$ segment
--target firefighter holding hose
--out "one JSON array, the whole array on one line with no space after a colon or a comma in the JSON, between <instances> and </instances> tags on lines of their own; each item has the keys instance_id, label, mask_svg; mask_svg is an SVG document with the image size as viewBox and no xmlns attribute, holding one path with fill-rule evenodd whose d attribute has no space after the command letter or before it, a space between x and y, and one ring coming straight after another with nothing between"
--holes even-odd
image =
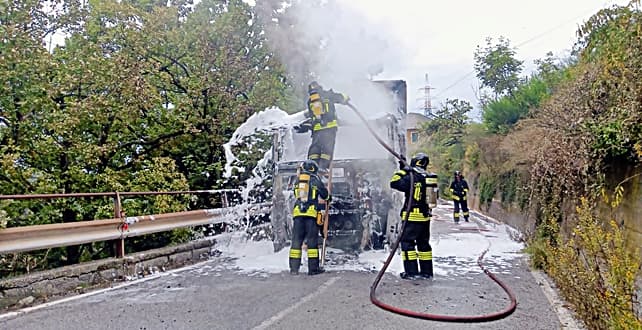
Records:
<instances>
[{"instance_id":1,"label":"firefighter holding hose","mask_svg":"<svg viewBox=\"0 0 642 330\"><path fill-rule=\"evenodd\" d=\"M335 92L331 89L326 91L315 80L308 85L308 96L306 117L309 119L293 128L299 133L304 133L311 129L312 133L312 140L308 152L308 159L316 161L321 171L325 171L328 169L334 153L336 134L338 127L335 104L340 104L347 105L349 101L349 97L344 94Z\"/></svg>"},{"instance_id":2,"label":"firefighter holding hose","mask_svg":"<svg viewBox=\"0 0 642 330\"><path fill-rule=\"evenodd\" d=\"M400 161L400 169L394 173L390 181L390 187L405 193L405 200L401 215L402 220L407 222L400 242L404 271L400 275L402 279L433 278L432 248L429 242L430 232L431 209L436 206L436 199L438 183L436 174L426 172L430 157L423 153L419 153L412 157L409 167L404 161Z\"/></svg>"}]
</instances>

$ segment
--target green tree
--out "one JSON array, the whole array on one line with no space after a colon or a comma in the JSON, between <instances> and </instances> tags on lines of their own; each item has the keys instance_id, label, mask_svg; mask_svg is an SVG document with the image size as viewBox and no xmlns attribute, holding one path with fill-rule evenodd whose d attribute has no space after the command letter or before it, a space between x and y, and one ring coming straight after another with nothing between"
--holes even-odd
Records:
<instances>
[{"instance_id":1,"label":"green tree","mask_svg":"<svg viewBox=\"0 0 642 330\"><path fill-rule=\"evenodd\" d=\"M191 0L166 2L160 1L88 1L83 6L66 0L60 12L45 12L47 1L1 2L0 31L7 38L0 38L0 190L3 194L70 192L208 189L217 186L225 159L221 145L228 140L235 128L253 113L273 105L283 105L291 94L281 65L266 46L265 29L257 19L252 7L241 1L202 1L193 7ZM111 201L106 199L86 200L70 200L3 202L0 226L6 227L112 217ZM9 269L39 267L48 262L53 266L90 259L105 254L105 245L96 244L27 254ZM129 215L158 213L185 209L188 201L180 196L122 200L126 211ZM186 238L183 232L130 241L128 246L134 249L151 247ZM66 43L48 52L43 41L54 31L67 31Z\"/></svg>"},{"instance_id":2,"label":"green tree","mask_svg":"<svg viewBox=\"0 0 642 330\"><path fill-rule=\"evenodd\" d=\"M236 128L254 113L271 106L285 107L290 91L285 81L285 74L282 66L267 47L263 26L254 14L252 7L239 0L226 2L207 0L199 2L183 23L179 22L169 35L169 40L154 40L149 55L158 62L161 69L159 73L164 80L159 87L170 103L184 115L190 126L190 134L182 136L164 150L164 154L176 160L180 170L187 176L191 187L208 189L218 186L225 158L222 146L229 139ZM156 23L162 26L164 20L160 19ZM256 159L261 155L247 155Z\"/></svg>"},{"instance_id":3,"label":"green tree","mask_svg":"<svg viewBox=\"0 0 642 330\"><path fill-rule=\"evenodd\" d=\"M483 121L489 131L495 133L505 134L522 118L528 115L531 109L536 109L540 104L550 93L549 85L542 79L536 76L522 82L516 89L511 96L506 96L488 103L482 108L482 115Z\"/></svg>"},{"instance_id":4,"label":"green tree","mask_svg":"<svg viewBox=\"0 0 642 330\"><path fill-rule=\"evenodd\" d=\"M440 184L442 191L448 191L445 188L453 170L462 170L465 151L464 139L466 135L467 126L469 121L468 114L473 108L468 101L456 99L447 99L437 111L432 119L424 124L423 128L428 138L424 147L430 156L432 165L435 171L439 174L440 180Z\"/></svg>"},{"instance_id":5,"label":"green tree","mask_svg":"<svg viewBox=\"0 0 642 330\"><path fill-rule=\"evenodd\" d=\"M475 64L474 65L477 77L481 80L483 86L491 89L494 95L495 100L504 95L511 95L517 87L519 83L519 75L522 69L522 61L515 59L515 49L510 46L509 40L503 37L499 37L498 42L494 45L492 38L488 37L484 48L477 46L474 55Z\"/></svg>"},{"instance_id":6,"label":"green tree","mask_svg":"<svg viewBox=\"0 0 642 330\"><path fill-rule=\"evenodd\" d=\"M442 143L447 146L460 143L465 132L465 128L470 119L467 114L474 108L472 106L468 101L456 99L447 99L440 109L437 110L432 120L426 123L425 128L427 135L433 135L438 134L442 140Z\"/></svg>"}]
</instances>

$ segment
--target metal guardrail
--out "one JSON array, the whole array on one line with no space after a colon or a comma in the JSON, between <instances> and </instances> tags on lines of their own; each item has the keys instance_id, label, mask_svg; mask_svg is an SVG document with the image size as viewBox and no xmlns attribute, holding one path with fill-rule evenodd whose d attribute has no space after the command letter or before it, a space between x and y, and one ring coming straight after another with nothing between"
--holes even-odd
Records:
<instances>
[{"instance_id":1,"label":"metal guardrail","mask_svg":"<svg viewBox=\"0 0 642 330\"><path fill-rule=\"evenodd\" d=\"M222 223L243 217L267 213L271 207L271 203L261 203L242 206L228 207L132 217L125 217L120 206L120 196L151 195L202 194L223 193L222 201L223 205L227 204L226 192L235 192L238 190L201 190L197 191L147 192L72 193L68 194L12 195L0 195L0 199L45 199L83 197L114 197L115 217L111 219L83 221L7 228L0 230L0 254L22 252L102 241L116 240L117 257L122 257L124 253L124 242L125 238L137 236L187 227L202 225Z\"/></svg>"},{"instance_id":2,"label":"metal guardrail","mask_svg":"<svg viewBox=\"0 0 642 330\"><path fill-rule=\"evenodd\" d=\"M269 211L271 203L254 204L249 207L240 206L216 209L199 210L113 219L98 220L8 228L0 231L0 254L30 251L41 249L120 239L193 226L221 223L243 216L261 214Z\"/></svg>"},{"instance_id":3,"label":"metal guardrail","mask_svg":"<svg viewBox=\"0 0 642 330\"><path fill-rule=\"evenodd\" d=\"M71 193L49 194L39 194L17 195L0 195L0 200L17 199L15 200L36 199L57 199L61 198L88 197L105 197L128 196L139 196L162 195L198 194L215 194L231 192L240 192L236 189L221 189L217 190L200 190L178 191L163 191L141 192L109 192L87 193Z\"/></svg>"}]
</instances>

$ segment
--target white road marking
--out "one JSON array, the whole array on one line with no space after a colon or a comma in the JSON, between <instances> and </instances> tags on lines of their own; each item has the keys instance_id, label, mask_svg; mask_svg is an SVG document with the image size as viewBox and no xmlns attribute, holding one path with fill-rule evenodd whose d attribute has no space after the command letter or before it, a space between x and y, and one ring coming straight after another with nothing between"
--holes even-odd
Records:
<instances>
[{"instance_id":1,"label":"white road marking","mask_svg":"<svg viewBox=\"0 0 642 330\"><path fill-rule=\"evenodd\" d=\"M254 330L265 329L282 319L290 313L302 305L309 302L312 299L322 293L330 286L340 278L340 276L332 278L320 286L313 292L309 294L301 299L296 303L276 314L271 318L266 320L259 325L253 328Z\"/></svg>"},{"instance_id":2,"label":"white road marking","mask_svg":"<svg viewBox=\"0 0 642 330\"><path fill-rule=\"evenodd\" d=\"M541 287L544 294L550 302L551 306L556 313L561 324L561 329L568 330L580 330L585 328L581 326L575 319L569 310L565 306L564 308L563 302L559 297L546 278L540 271L536 271L532 270L531 273Z\"/></svg>"}]
</instances>

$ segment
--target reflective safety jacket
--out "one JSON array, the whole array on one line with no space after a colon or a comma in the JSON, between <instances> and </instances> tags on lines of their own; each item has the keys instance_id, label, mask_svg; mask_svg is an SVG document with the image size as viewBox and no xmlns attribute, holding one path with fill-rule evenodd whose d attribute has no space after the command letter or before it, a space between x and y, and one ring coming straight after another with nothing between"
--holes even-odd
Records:
<instances>
[{"instance_id":1,"label":"reflective safety jacket","mask_svg":"<svg viewBox=\"0 0 642 330\"><path fill-rule=\"evenodd\" d=\"M454 179L451 183L450 187L450 191L452 195L454 200L465 200L469 189L467 182L463 179L458 180Z\"/></svg>"},{"instance_id":2,"label":"reflective safety jacket","mask_svg":"<svg viewBox=\"0 0 642 330\"><path fill-rule=\"evenodd\" d=\"M317 212L320 210L319 205L319 198L326 200L328 197L328 191L323 183L317 175L303 172L298 175L298 176L294 186L294 195L296 199L295 205L293 211L293 217L298 217L302 216L307 217L317 218Z\"/></svg>"},{"instance_id":3,"label":"reflective safety jacket","mask_svg":"<svg viewBox=\"0 0 642 330\"><path fill-rule=\"evenodd\" d=\"M336 114L335 103L344 104L348 101L348 97L346 95L329 90L330 91L322 90L319 91L308 96L307 109L306 117L311 118L312 120L312 127L313 131L337 127L337 118Z\"/></svg>"},{"instance_id":4,"label":"reflective safety jacket","mask_svg":"<svg viewBox=\"0 0 642 330\"><path fill-rule=\"evenodd\" d=\"M406 170L398 170L393 175L390 181L390 187L393 189L404 192L405 196L404 201L404 205L400 214L403 220L406 218L406 212L408 209L408 194L412 192L412 196L410 208L410 213L408 217L408 221L428 221L431 217L431 210L428 203L428 189L432 189L438 186L438 178L436 174L427 172L417 173L419 171L414 171L413 176L414 186L410 192L410 173Z\"/></svg>"}]
</instances>

